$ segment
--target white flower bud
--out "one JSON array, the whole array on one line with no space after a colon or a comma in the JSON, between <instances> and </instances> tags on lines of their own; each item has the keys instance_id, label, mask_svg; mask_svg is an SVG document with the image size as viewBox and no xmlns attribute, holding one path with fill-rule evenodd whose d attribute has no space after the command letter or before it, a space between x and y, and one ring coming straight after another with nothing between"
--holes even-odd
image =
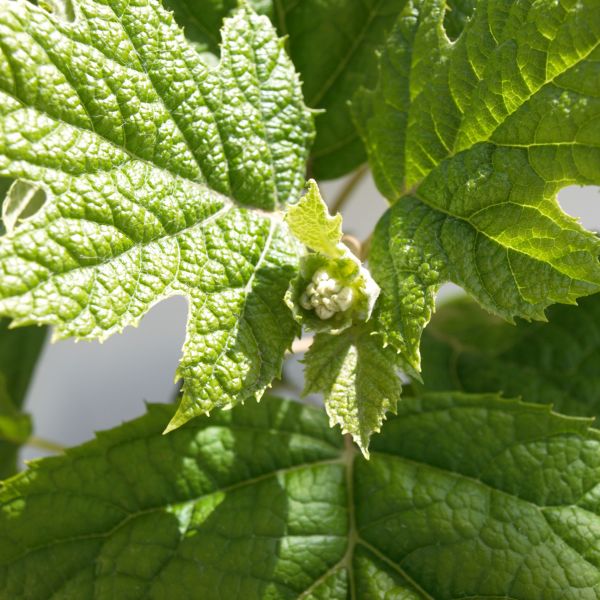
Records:
<instances>
[{"instance_id":1,"label":"white flower bud","mask_svg":"<svg viewBox=\"0 0 600 600\"><path fill-rule=\"evenodd\" d=\"M348 309L351 305L354 297L353 290L349 287L343 287L339 292L332 297L333 302L335 303L338 311L344 311Z\"/></svg>"},{"instance_id":2,"label":"white flower bud","mask_svg":"<svg viewBox=\"0 0 600 600\"><path fill-rule=\"evenodd\" d=\"M308 294L308 290L301 295L300 300L299 299L300 304L304 309L309 310L313 308L313 306L311 303L311 299Z\"/></svg>"},{"instance_id":3,"label":"white flower bud","mask_svg":"<svg viewBox=\"0 0 600 600\"><path fill-rule=\"evenodd\" d=\"M324 268L320 268L314 274L313 273L312 280L316 286L319 282L328 280L330 277L326 270Z\"/></svg>"},{"instance_id":4,"label":"white flower bud","mask_svg":"<svg viewBox=\"0 0 600 600\"><path fill-rule=\"evenodd\" d=\"M323 306L317 306L315 309L316 314L318 315L320 319L325 320L329 319L330 318L334 315L334 311L329 310Z\"/></svg>"},{"instance_id":5,"label":"white flower bud","mask_svg":"<svg viewBox=\"0 0 600 600\"><path fill-rule=\"evenodd\" d=\"M304 309L309 310L314 309L318 317L323 320L329 319L336 313L348 310L352 305L354 298L354 294L352 288L344 286L342 283L333 277L323 268L316 270L312 277L312 281L307 286L306 290L300 297L300 304Z\"/></svg>"}]
</instances>

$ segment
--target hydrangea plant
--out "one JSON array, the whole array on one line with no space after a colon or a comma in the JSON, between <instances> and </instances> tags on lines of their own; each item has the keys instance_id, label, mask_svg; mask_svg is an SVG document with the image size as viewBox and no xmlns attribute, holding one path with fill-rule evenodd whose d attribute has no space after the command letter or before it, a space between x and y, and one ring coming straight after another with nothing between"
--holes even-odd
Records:
<instances>
[{"instance_id":1,"label":"hydrangea plant","mask_svg":"<svg viewBox=\"0 0 600 600\"><path fill-rule=\"evenodd\" d=\"M600 435L591 422L598 413L600 240L561 210L555 196L565 185L600 185L600 3L596 0L170 0L0 0L0 318L0 534L0 598L15 599L285 599L600 599ZM22 401L48 326L54 338L104 339L138 323L153 305L176 294L189 303L185 343L176 375L183 387L176 404L150 405L146 414L15 473L19 446L37 441ZM389 205L369 239L354 244L345 233L339 211L353 186L369 170ZM304 356L305 394L320 393L324 409L267 394L299 340L311 346ZM342 176L350 182L330 212L316 182ZM450 280L470 296L434 312L438 287Z\"/></svg>"}]
</instances>

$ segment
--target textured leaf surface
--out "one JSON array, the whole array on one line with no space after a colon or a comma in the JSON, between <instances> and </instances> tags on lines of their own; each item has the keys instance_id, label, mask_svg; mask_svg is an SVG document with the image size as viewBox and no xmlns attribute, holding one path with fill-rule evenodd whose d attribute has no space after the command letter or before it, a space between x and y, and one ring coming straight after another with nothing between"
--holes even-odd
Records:
<instances>
[{"instance_id":1,"label":"textured leaf surface","mask_svg":"<svg viewBox=\"0 0 600 600\"><path fill-rule=\"evenodd\" d=\"M209 70L156 0L129 2L83 0L75 5L77 20L68 22L26 2L1 0L0 17L0 175L25 178L43 186L50 197L42 210L0 241L0 313L14 318L17 324L52 323L57 337L102 338L137 322L155 302L174 294L186 295L191 305L186 340L178 375L184 378L184 398L172 426L215 406L229 406L246 397L259 396L279 370L283 355L297 329L282 299L297 262L296 245L283 226L268 214L244 209L242 204L272 210L300 194L313 121L302 101L300 84L269 22L244 8L225 24L222 60L217 70Z\"/></svg>"},{"instance_id":2,"label":"textured leaf surface","mask_svg":"<svg viewBox=\"0 0 600 600\"><path fill-rule=\"evenodd\" d=\"M285 219L292 233L303 243L311 249L332 258L336 258L348 253L342 243L342 217L339 213L333 216L329 214L328 209L320 194L319 188L314 180L310 180L308 184L308 191L296 205L292 205L288 208Z\"/></svg>"},{"instance_id":3,"label":"textured leaf surface","mask_svg":"<svg viewBox=\"0 0 600 600\"><path fill-rule=\"evenodd\" d=\"M600 482L600 436L582 420L560 417L541 407L484 396L442 395L406 399L381 436L374 438L370 462L356 455L328 425L321 411L272 399L194 420L167 437L159 434L171 415L167 406L151 407L148 414L60 457L34 463L27 472L7 482L0 493L0 591L6 598L195 598L206 595L219 598L363 598L450 599L460 597L493 597L548 600L595 599L600 597L598 546L598 486Z\"/></svg>"},{"instance_id":4,"label":"textured leaf surface","mask_svg":"<svg viewBox=\"0 0 600 600\"><path fill-rule=\"evenodd\" d=\"M327 111L316 117L317 136L311 154L311 161L314 177L322 179L329 179L346 174L365 161L365 149L352 120L348 104L360 86L372 86L377 78L377 51L383 44L396 18L405 8L407 0L370 0L358 1L338 0L284 0L274 4L281 7L276 18L286 28L280 32L289 35L289 50L295 65L302 76L304 94L309 106Z\"/></svg>"},{"instance_id":5,"label":"textured leaf surface","mask_svg":"<svg viewBox=\"0 0 600 600\"><path fill-rule=\"evenodd\" d=\"M379 224L371 258L372 270L383 291L380 320L389 340L418 363L416 344L422 325L429 319L438 282L450 280L462 286L485 307L504 318L544 319L544 308L553 303L572 303L579 297L600 290L599 240L562 212L554 196L566 184L600 184L600 100L598 83L600 76L600 6L596 0L573 2L480 0L474 16L455 43L449 42L443 29L444 1L422 0L398 20L382 58L380 84L374 92L362 94L354 115L365 139L378 186L389 199L397 202Z\"/></svg>"},{"instance_id":6,"label":"textured leaf surface","mask_svg":"<svg viewBox=\"0 0 600 600\"><path fill-rule=\"evenodd\" d=\"M338 335L321 333L316 336L305 358L305 394L322 392L331 426L340 425L342 432L351 434L365 456L369 457L369 441L372 434L380 431L385 415L389 411L395 413L402 389L397 372L398 359L395 350L389 347L384 349L379 339L373 335L370 326L350 328Z\"/></svg>"},{"instance_id":7,"label":"textured leaf surface","mask_svg":"<svg viewBox=\"0 0 600 600\"><path fill-rule=\"evenodd\" d=\"M361 85L373 86L377 77L376 51L383 45L396 17L406 8L407 0L276 0L250 0L250 4L258 11L269 16L281 35L286 35L289 53L301 75L305 95L309 106L326 111L316 117L317 136L312 152L312 174L319 179L335 178L351 171L366 159L364 147L350 117L348 103ZM222 20L237 4L236 0L169 0L165 3L173 10L176 19L200 51L218 52L219 37L218 32Z\"/></svg>"},{"instance_id":8,"label":"textured leaf surface","mask_svg":"<svg viewBox=\"0 0 600 600\"><path fill-rule=\"evenodd\" d=\"M425 332L422 343L423 365L423 382L428 390L461 390L469 392L490 392L501 391L508 395L518 395L528 402L551 403L555 410L569 414L600 417L600 295L580 299L578 307L564 306L551 307L548 312L549 323L520 323L515 327L483 311L474 303L465 299L444 305L438 312Z\"/></svg>"}]
</instances>

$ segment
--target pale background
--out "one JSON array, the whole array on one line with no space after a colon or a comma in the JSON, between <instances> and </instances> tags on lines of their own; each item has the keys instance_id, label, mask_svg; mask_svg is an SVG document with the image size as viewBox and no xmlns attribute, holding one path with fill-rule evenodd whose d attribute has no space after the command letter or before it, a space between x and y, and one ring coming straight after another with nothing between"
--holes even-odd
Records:
<instances>
[{"instance_id":1,"label":"pale background","mask_svg":"<svg viewBox=\"0 0 600 600\"><path fill-rule=\"evenodd\" d=\"M137 328L128 327L123 334L114 336L104 343L63 341L46 345L31 385L25 409L33 415L36 435L67 445L75 445L91 438L94 431L113 427L144 412L144 402L166 402L171 400L175 392L173 379L184 338L188 304L181 296L163 302L152 309ZM361 182L344 208L344 231L361 239L366 238L385 209L386 203L377 191L371 179L367 176ZM586 228L600 231L600 206L597 188L570 187L562 191L558 199L565 211L580 218ZM323 195L330 203L346 180L342 179L322 184ZM296 361L289 361L286 372L289 378L298 386L302 385L301 368ZM446 285L442 290L438 300L461 292L456 286ZM45 453L28 446L23 452L23 459L31 459Z\"/></svg>"}]
</instances>

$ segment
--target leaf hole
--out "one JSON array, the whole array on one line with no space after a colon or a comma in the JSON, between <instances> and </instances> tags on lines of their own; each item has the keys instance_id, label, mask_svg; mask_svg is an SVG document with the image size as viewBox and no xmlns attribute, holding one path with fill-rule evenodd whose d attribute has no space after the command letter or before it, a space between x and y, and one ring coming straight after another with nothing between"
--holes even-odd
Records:
<instances>
[{"instance_id":1,"label":"leaf hole","mask_svg":"<svg viewBox=\"0 0 600 600\"><path fill-rule=\"evenodd\" d=\"M465 26L473 14L475 9L476 0L454 0L451 2L447 2L446 5L443 25L448 39L452 42L456 41L462 32Z\"/></svg>"},{"instance_id":2,"label":"leaf hole","mask_svg":"<svg viewBox=\"0 0 600 600\"><path fill-rule=\"evenodd\" d=\"M43 188L34 185L26 181L18 180L13 182L8 191L2 205L2 220L7 233L11 233L21 224L28 219L32 217L43 207L46 202L47 196Z\"/></svg>"},{"instance_id":3,"label":"leaf hole","mask_svg":"<svg viewBox=\"0 0 600 600\"><path fill-rule=\"evenodd\" d=\"M562 210L572 217L576 218L585 229L595 232L600 235L600 198L599 196L600 188L596 186L570 186L561 190L558 195L558 202Z\"/></svg>"}]
</instances>

